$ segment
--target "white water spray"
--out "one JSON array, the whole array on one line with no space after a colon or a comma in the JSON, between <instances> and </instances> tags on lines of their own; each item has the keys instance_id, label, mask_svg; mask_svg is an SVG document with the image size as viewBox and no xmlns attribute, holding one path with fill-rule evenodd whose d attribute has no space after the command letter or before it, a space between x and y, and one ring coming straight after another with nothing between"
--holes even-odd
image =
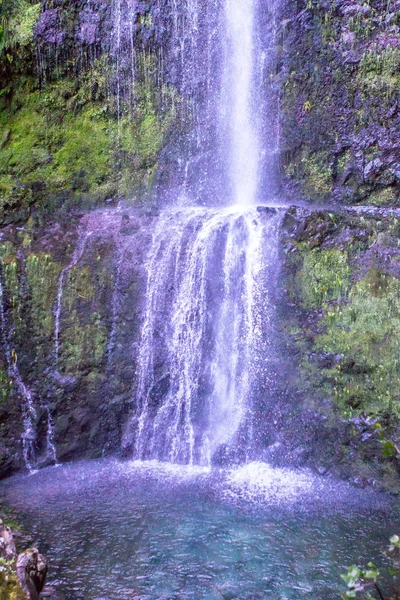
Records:
<instances>
[{"instance_id":1,"label":"white water spray","mask_svg":"<svg viewBox=\"0 0 400 600\"><path fill-rule=\"evenodd\" d=\"M234 204L240 205L251 206L255 204L257 200L259 157L259 142L253 116L255 109L253 102L254 66L254 24L255 0L226 0L225 7L225 51L223 81L221 101L221 109L223 121L223 127L227 133L227 139L223 141L228 144L228 165Z\"/></svg>"},{"instance_id":2,"label":"white water spray","mask_svg":"<svg viewBox=\"0 0 400 600\"><path fill-rule=\"evenodd\" d=\"M233 446L228 451L235 452L240 429L248 428L247 418L249 414L252 385L257 375L252 368L261 333L258 326L260 306L254 301L262 295L264 316L272 309L268 291L260 275L267 248L274 247L279 215L260 215L257 210L232 207L228 209L185 209L163 212L158 221L147 263L148 278L137 371L137 386L134 398L136 413L126 432L125 445L132 447L135 458L155 459L192 464L210 465L219 448ZM243 436L249 440L247 431Z\"/></svg>"}]
</instances>

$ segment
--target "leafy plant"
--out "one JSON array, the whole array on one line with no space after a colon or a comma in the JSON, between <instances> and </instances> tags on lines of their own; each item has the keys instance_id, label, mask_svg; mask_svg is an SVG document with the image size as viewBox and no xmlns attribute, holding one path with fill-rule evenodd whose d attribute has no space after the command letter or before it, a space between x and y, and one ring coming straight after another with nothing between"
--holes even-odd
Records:
<instances>
[{"instance_id":1,"label":"leafy plant","mask_svg":"<svg viewBox=\"0 0 400 600\"><path fill-rule=\"evenodd\" d=\"M352 566L347 569L346 573L342 574L341 576L347 586L347 590L342 594L342 598L346 599L355 598L367 598L371 600L399 600L400 596L400 537L394 534L390 539L390 544L386 553L389 559L391 564L388 569L389 573L394 579L394 594L388 595L384 593L383 586L380 580L380 572L373 562L369 562L366 569L362 569L357 566Z\"/></svg>"},{"instance_id":2,"label":"leafy plant","mask_svg":"<svg viewBox=\"0 0 400 600\"><path fill-rule=\"evenodd\" d=\"M390 544L385 554L390 559L390 565L388 569L389 574L393 577L394 583L394 592L390 595L385 595L383 589L382 585L379 580L380 572L373 562L369 562L366 569L362 569L354 565L348 568L346 573L342 574L341 577L347 585L347 590L341 595L344 599L365 597L371 600L400 600L400 537L394 534L390 539ZM400 456L400 448L396 443L387 439L381 425L377 422L376 427L379 432L381 441L383 445L382 455L386 457Z\"/></svg>"},{"instance_id":3,"label":"leafy plant","mask_svg":"<svg viewBox=\"0 0 400 600\"><path fill-rule=\"evenodd\" d=\"M380 440L383 446L382 453L383 456L389 458L396 457L400 457L400 446L395 442L386 438L386 435L380 423L377 423L375 426L379 433Z\"/></svg>"}]
</instances>

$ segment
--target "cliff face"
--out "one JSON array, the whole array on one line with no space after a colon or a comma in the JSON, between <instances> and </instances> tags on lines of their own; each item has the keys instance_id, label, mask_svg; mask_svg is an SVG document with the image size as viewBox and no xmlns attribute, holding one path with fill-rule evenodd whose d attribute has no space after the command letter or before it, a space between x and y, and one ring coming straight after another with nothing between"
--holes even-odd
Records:
<instances>
[{"instance_id":1,"label":"cliff face","mask_svg":"<svg viewBox=\"0 0 400 600\"><path fill-rule=\"evenodd\" d=\"M157 192L173 180L180 165L177 140L186 139L190 151L194 99L201 96L204 84L200 77L187 89L183 61L163 61L175 51L170 39L174 6L156 1L138 2L128 20L130 28L116 29L115 3L105 0L53 0L37 3L8 1L7 31L0 31L0 225L0 281L2 289L2 351L0 365L0 477L24 467L24 453L32 453L28 420L37 433L35 466L53 462L55 445L59 461L119 452L124 425L132 406L132 386L135 374L134 350L144 281L143 259L152 230ZM292 209L285 216L282 235L282 284L280 325L288 356L296 367L289 378L290 400L282 411L280 429L293 463L311 466L370 483L377 479L390 489L398 490L397 459L383 461L376 423L381 423L392 436L399 435L398 361L400 332L398 218L396 213ZM282 196L318 203L396 206L399 200L400 159L399 82L400 58L399 5L375 0L366 5L343 1L305 2L285 2L280 33L280 60L272 87L280 92L280 152ZM124 197L137 207L134 212L85 212L90 208L112 206ZM33 397L34 413L30 409L18 376ZM120 0L119 9L128 12L130 4ZM296 440L292 435L294 421L298 423ZM185 21L176 35L185 36Z\"/></svg>"},{"instance_id":2,"label":"cliff face","mask_svg":"<svg viewBox=\"0 0 400 600\"><path fill-rule=\"evenodd\" d=\"M134 201L148 199L162 146L176 116L176 90L158 73L158 56L166 43L162 23L155 27L151 9L155 3L139 3L130 21L133 30L116 33L114 9L109 1L72 2L67 0L32 4L26 0L10 4L9 11L2 5L7 24L0 61L2 71L0 97L0 219L3 224L26 220L32 210L51 212L81 206L91 207L127 195ZM134 45L129 65L119 61L119 55L131 40ZM128 77L129 68L135 72Z\"/></svg>"},{"instance_id":3,"label":"cliff face","mask_svg":"<svg viewBox=\"0 0 400 600\"><path fill-rule=\"evenodd\" d=\"M341 474L352 473L357 480L372 483L375 479L398 492L399 463L395 456L389 459L382 456L383 445L381 432L385 429L388 440L399 436L399 396L398 392L400 325L399 214L390 210L353 210L338 212L321 211L309 212L303 209L293 208L287 212L283 227L283 284L281 308L281 321L288 352L296 365L291 384L296 391L299 426L308 442L300 444L301 435L290 443L293 449L298 448L303 457Z\"/></svg>"},{"instance_id":4,"label":"cliff face","mask_svg":"<svg viewBox=\"0 0 400 600\"><path fill-rule=\"evenodd\" d=\"M96 457L120 450L124 420L131 409L141 292L145 283L144 256L151 233L151 217L134 218L111 211L43 223L33 218L22 228L11 225L5 228L0 246L3 348L0 370L0 407L1 415L0 440L0 473L4 475L28 464L32 468L75 458Z\"/></svg>"},{"instance_id":5,"label":"cliff face","mask_svg":"<svg viewBox=\"0 0 400 600\"><path fill-rule=\"evenodd\" d=\"M156 181L175 182L180 168L174 138L191 153L188 131L193 127L196 103L203 97L205 88L213 83L199 76L193 77L196 61L191 53L178 47L191 48L190 15L182 8L177 24L176 8L155 1L135 3L134 11L129 2L56 0L34 4L23 0L2 5L8 20L7 30L1 41L0 194L4 222L27 218L32 207L47 211L79 205L92 206L119 196L149 201ZM397 144L400 132L399 102L400 40L399 5L376 0L364 4L339 0L284 2L277 36L280 58L272 87L280 97L280 174L284 183L282 194L314 202L357 203L385 206L397 205L399 197L400 151ZM209 151L205 138L196 160ZM215 56L210 64L215 69L218 60ZM168 144L168 153L161 152Z\"/></svg>"},{"instance_id":6,"label":"cliff face","mask_svg":"<svg viewBox=\"0 0 400 600\"><path fill-rule=\"evenodd\" d=\"M285 5L285 19L282 24L281 107L282 129L282 173L286 180L286 189L314 202L360 203L381 206L398 205L400 189L400 152L399 147L400 109L400 5L394 1L386 2L375 0L366 3L343 0L289 1Z\"/></svg>"},{"instance_id":7,"label":"cliff face","mask_svg":"<svg viewBox=\"0 0 400 600\"><path fill-rule=\"evenodd\" d=\"M52 463L56 457L61 461L120 453L126 425L135 409L134 389L146 277L145 258L158 215L136 211L128 213L112 209L42 222L33 216L24 227L10 225L3 229L0 251L2 302L3 351L0 367L0 474L4 475L25 467L26 457L33 468ZM370 213L314 211L292 207L285 212L281 235L281 276L278 297L278 327L282 352L274 419L279 445L268 454L269 460L285 465L308 466L365 484L398 491L398 459L382 457L379 423L389 440L400 435L398 386L400 253L397 242L400 218L388 211ZM35 412L27 415L27 398L17 379L21 379L31 396ZM267 414L265 430L270 430Z\"/></svg>"}]
</instances>

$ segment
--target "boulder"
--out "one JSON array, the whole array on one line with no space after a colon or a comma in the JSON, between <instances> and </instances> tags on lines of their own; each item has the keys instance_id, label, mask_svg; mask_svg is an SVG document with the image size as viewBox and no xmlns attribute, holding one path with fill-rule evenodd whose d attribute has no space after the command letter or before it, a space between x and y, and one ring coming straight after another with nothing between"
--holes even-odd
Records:
<instances>
[{"instance_id":1,"label":"boulder","mask_svg":"<svg viewBox=\"0 0 400 600\"><path fill-rule=\"evenodd\" d=\"M39 596L44 586L48 568L48 560L35 548L31 548L18 555L16 566L16 570L20 585L24 593L27 600L39 600L40 596Z\"/></svg>"}]
</instances>

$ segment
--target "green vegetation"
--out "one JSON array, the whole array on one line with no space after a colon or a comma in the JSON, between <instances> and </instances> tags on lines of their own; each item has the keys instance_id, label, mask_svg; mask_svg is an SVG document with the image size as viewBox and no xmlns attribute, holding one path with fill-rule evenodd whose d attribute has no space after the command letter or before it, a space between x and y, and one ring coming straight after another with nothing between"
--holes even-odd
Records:
<instances>
[{"instance_id":1,"label":"green vegetation","mask_svg":"<svg viewBox=\"0 0 400 600\"><path fill-rule=\"evenodd\" d=\"M394 277L373 268L361 279L352 284L350 280L351 269L346 252L338 250L316 250L305 253L300 276L301 297L305 308L319 310L318 329L314 337L315 349L338 357L337 364L316 375L317 381L322 378L333 394L337 405L345 416L350 416L361 412L371 415L385 415L400 416L400 398L398 388L398 374L400 363L400 281Z\"/></svg>"},{"instance_id":2,"label":"green vegetation","mask_svg":"<svg viewBox=\"0 0 400 600\"><path fill-rule=\"evenodd\" d=\"M385 555L389 562L388 575L393 579L392 590L390 596L384 592L384 585L381 581L381 573L373 562L369 562L366 569L354 565L348 568L346 572L340 576L347 586L347 590L342 594L342 599L360 598L386 600L398 600L400 596L400 537L394 534L390 539L390 544ZM382 430L381 435L381 440L383 444L383 455L387 457L399 456L400 454L398 446L392 442L386 439L384 432ZM377 423L377 429L380 430L381 426Z\"/></svg>"},{"instance_id":3,"label":"green vegetation","mask_svg":"<svg viewBox=\"0 0 400 600\"><path fill-rule=\"evenodd\" d=\"M61 337L62 349L61 363L63 372L67 374L75 374L80 371L88 370L92 373L101 367L101 361L104 355L105 350L108 338L108 332L106 327L102 324L100 315L93 313L90 322L85 325L80 324L76 311L73 311L67 320L67 324Z\"/></svg>"},{"instance_id":4,"label":"green vegetation","mask_svg":"<svg viewBox=\"0 0 400 600\"><path fill-rule=\"evenodd\" d=\"M344 204L367 202L377 205L398 204L398 177L393 168L393 157L385 150L391 143L395 148L398 135L398 116L400 99L400 63L399 32L400 19L391 2L370 1L353 3L340 10L333 2L309 0L302 16L307 23L307 36L299 23L290 25L284 52L287 58L286 78L282 87L282 138L285 142L282 157L282 169L292 190L294 185L308 201L316 202L333 199ZM372 142L381 165L367 177L363 176L366 163L359 158L368 154ZM294 6L290 16L296 19L299 9ZM341 160L347 155L351 160Z\"/></svg>"},{"instance_id":5,"label":"green vegetation","mask_svg":"<svg viewBox=\"0 0 400 600\"><path fill-rule=\"evenodd\" d=\"M388 186L376 191L369 195L366 204L378 206L397 206L399 199L399 194L396 190L394 186Z\"/></svg>"},{"instance_id":6,"label":"green vegetation","mask_svg":"<svg viewBox=\"0 0 400 600\"><path fill-rule=\"evenodd\" d=\"M379 258L372 261L372 256L390 256L390 261L398 261L399 219L391 218L382 220L349 217L347 225L333 219L330 226L328 219L323 220L319 212L308 224L309 235L296 245L296 252L290 254L291 274L288 280L288 289L291 302L302 306L301 317L290 326L290 333L301 353L300 366L301 386L305 385L309 390L310 397L317 399L330 398L342 417L349 418L359 415L385 419L395 425L400 417L400 396L398 388L398 376L400 365L400 280L386 269ZM334 230L334 236L326 248L326 241ZM353 237L349 232L349 222L353 230Z\"/></svg>"},{"instance_id":7,"label":"green vegetation","mask_svg":"<svg viewBox=\"0 0 400 600\"><path fill-rule=\"evenodd\" d=\"M375 94L382 96L389 97L399 88L400 78L400 48L396 47L379 48L375 44L362 55L357 76L357 82L365 92Z\"/></svg>"},{"instance_id":8,"label":"green vegetation","mask_svg":"<svg viewBox=\"0 0 400 600\"><path fill-rule=\"evenodd\" d=\"M321 306L327 302L333 300L340 300L347 292L349 285L351 270L348 261L347 252L339 250L322 250L316 249L310 252L305 252L303 266L300 277L301 282L302 298L305 305L312 308L316 308Z\"/></svg>"},{"instance_id":9,"label":"green vegetation","mask_svg":"<svg viewBox=\"0 0 400 600\"><path fill-rule=\"evenodd\" d=\"M41 343L52 340L54 332L54 324L53 309L57 292L57 287L61 266L53 261L51 255L42 253L40 254L29 254L25 261L25 270L27 285L29 290L30 310L32 321L32 332Z\"/></svg>"},{"instance_id":10,"label":"green vegetation","mask_svg":"<svg viewBox=\"0 0 400 600\"><path fill-rule=\"evenodd\" d=\"M14 54L17 49L20 51L32 44L34 39L34 28L40 16L41 2L31 2L28 0L0 0L0 58L3 58L9 62L13 62Z\"/></svg>"},{"instance_id":11,"label":"green vegetation","mask_svg":"<svg viewBox=\"0 0 400 600\"><path fill-rule=\"evenodd\" d=\"M150 89L144 89L134 120L125 116L119 124L106 97L106 90L98 91L98 99L94 102L83 78L83 86L72 86L71 81L50 83L43 91L32 89L33 82L29 82L15 94L12 104L0 113L0 139L5 140L0 147L0 220L6 221L14 214L26 215L32 202L43 209L52 210L64 204L92 204L120 194L126 195L147 185L149 172L154 168L172 117L171 111L162 118L157 115Z\"/></svg>"},{"instance_id":12,"label":"green vegetation","mask_svg":"<svg viewBox=\"0 0 400 600\"><path fill-rule=\"evenodd\" d=\"M24 600L26 597L22 591L15 570L15 560L7 560L3 558L0 558L0 600Z\"/></svg>"},{"instance_id":13,"label":"green vegetation","mask_svg":"<svg viewBox=\"0 0 400 600\"><path fill-rule=\"evenodd\" d=\"M375 415L384 414L400 416L400 399L398 387L398 376L400 361L400 282L395 278L372 268L365 278L355 284L350 291L348 303L330 307L323 319L326 330L316 340L316 347L328 352L339 353L341 357L340 363L328 373L333 383L337 403L345 413L351 413L355 410Z\"/></svg>"},{"instance_id":14,"label":"green vegetation","mask_svg":"<svg viewBox=\"0 0 400 600\"><path fill-rule=\"evenodd\" d=\"M329 164L329 158L327 152L321 152L317 153L311 154L309 156L302 158L300 165L302 184L302 190L305 196L314 199L323 199L328 196L332 189L332 170Z\"/></svg>"},{"instance_id":15,"label":"green vegetation","mask_svg":"<svg viewBox=\"0 0 400 600\"><path fill-rule=\"evenodd\" d=\"M328 197L332 190L333 180L333 173L332 168L329 163L329 158L327 152L309 153L309 154L304 151L303 156L299 161L295 161L290 163L285 166L285 174L289 177L293 177L299 181L301 185L302 192L304 196L313 201L322 200Z\"/></svg>"},{"instance_id":16,"label":"green vegetation","mask_svg":"<svg viewBox=\"0 0 400 600\"><path fill-rule=\"evenodd\" d=\"M37 210L45 212L77 206L91 207L113 197L146 198L151 189L158 158L166 135L175 117L175 108L178 102L175 91L165 85L160 88L157 70L158 61L155 55L138 50L135 82L131 90L125 90L118 102L112 86L114 75L112 61L106 53L81 65L81 49L66 41L64 61L55 60L50 47L42 66L45 72L36 74L38 68L34 32L43 4L29 0L0 0L0 68L2 74L0 84L0 224L27 220L33 204ZM72 7L63 15L66 27L72 27L76 9ZM152 27L151 15L147 15L144 22L146 26ZM74 67L71 52L77 55L78 70Z\"/></svg>"}]
</instances>

